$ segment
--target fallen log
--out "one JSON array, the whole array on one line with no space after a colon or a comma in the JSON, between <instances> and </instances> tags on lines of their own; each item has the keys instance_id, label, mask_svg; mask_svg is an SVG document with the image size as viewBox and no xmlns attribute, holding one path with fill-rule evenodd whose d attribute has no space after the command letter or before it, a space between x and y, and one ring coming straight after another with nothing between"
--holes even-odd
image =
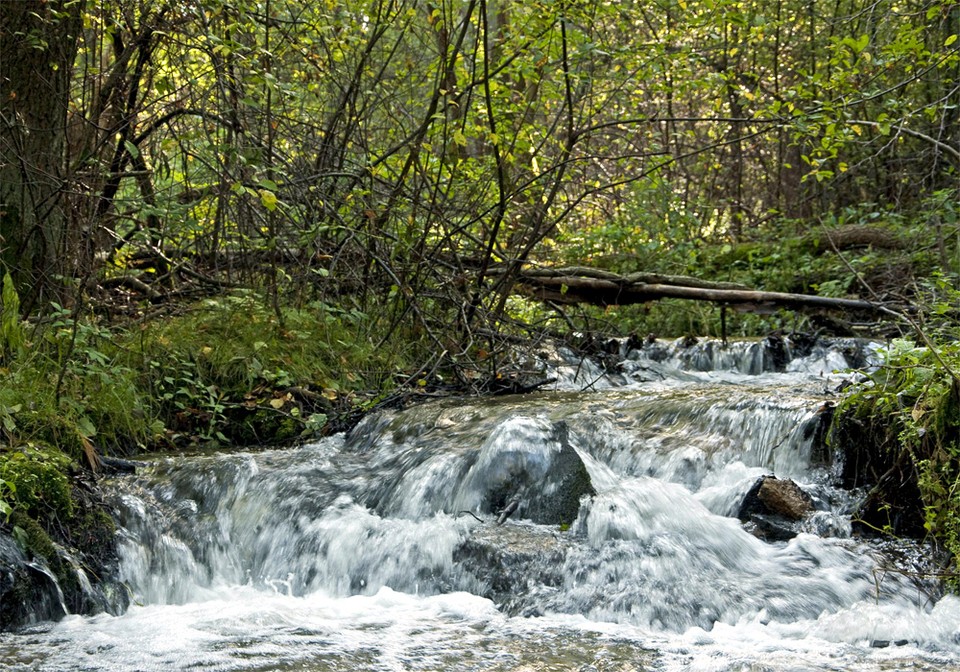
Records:
<instances>
[{"instance_id":1,"label":"fallen log","mask_svg":"<svg viewBox=\"0 0 960 672\"><path fill-rule=\"evenodd\" d=\"M569 277L573 276L611 281L620 284L657 284L712 289L751 290L749 286L737 283L708 281L688 276L636 272L624 276L608 271L586 267L575 266L558 268L532 268L522 271L521 278ZM497 274L501 269L495 269L490 272L491 275Z\"/></svg>"},{"instance_id":2,"label":"fallen log","mask_svg":"<svg viewBox=\"0 0 960 672\"><path fill-rule=\"evenodd\" d=\"M618 306L646 303L668 298L675 298L711 302L745 311L762 313L775 312L778 308L862 311L882 314L889 311L881 305L862 300L754 290L730 283L711 283L681 276L655 276L644 274L621 276L603 271L586 274L558 274L557 271L580 271L585 269L535 269L522 272L516 280L518 290L534 298L559 304L571 304L584 303L602 306ZM653 277L667 282L646 282Z\"/></svg>"}]
</instances>

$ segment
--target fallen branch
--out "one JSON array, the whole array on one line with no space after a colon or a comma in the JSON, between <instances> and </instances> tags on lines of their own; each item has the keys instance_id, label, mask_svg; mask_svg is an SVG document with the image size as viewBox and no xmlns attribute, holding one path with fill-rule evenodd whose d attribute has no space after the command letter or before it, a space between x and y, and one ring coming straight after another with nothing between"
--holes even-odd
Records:
<instances>
[{"instance_id":1,"label":"fallen branch","mask_svg":"<svg viewBox=\"0 0 960 672\"><path fill-rule=\"evenodd\" d=\"M518 289L528 295L544 301L560 304L584 303L602 306L630 305L672 298L712 302L744 311L763 313L785 308L796 310L816 309L864 311L882 315L889 314L889 309L870 301L778 292L759 291L730 283L714 283L684 276L662 276L650 274L635 274L624 276L594 269L570 268L566 269L534 269L522 272L517 279Z\"/></svg>"}]
</instances>

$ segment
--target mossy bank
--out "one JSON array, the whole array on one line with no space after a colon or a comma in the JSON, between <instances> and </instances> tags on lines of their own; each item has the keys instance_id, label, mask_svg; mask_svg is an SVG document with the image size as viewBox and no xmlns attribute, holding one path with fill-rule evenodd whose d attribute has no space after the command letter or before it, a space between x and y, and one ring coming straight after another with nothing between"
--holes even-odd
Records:
<instances>
[{"instance_id":1,"label":"mossy bank","mask_svg":"<svg viewBox=\"0 0 960 672\"><path fill-rule=\"evenodd\" d=\"M204 447L286 445L347 428L402 380L409 379L412 362L423 356L414 339L406 339L401 351L376 346L380 326L359 311L347 312L319 303L276 311L253 293L238 292L174 308L156 318L107 324L92 313L78 315L64 309L37 323L5 322L0 394L0 630L73 613L123 610L127 595L115 579L115 527L103 499L101 476L120 460L145 452L192 450Z\"/></svg>"}]
</instances>

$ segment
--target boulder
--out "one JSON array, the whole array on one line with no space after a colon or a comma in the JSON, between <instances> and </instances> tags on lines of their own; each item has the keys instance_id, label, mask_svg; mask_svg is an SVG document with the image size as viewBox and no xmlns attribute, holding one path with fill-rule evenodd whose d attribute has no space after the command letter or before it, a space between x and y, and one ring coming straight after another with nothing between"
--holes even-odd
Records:
<instances>
[{"instance_id":1,"label":"boulder","mask_svg":"<svg viewBox=\"0 0 960 672\"><path fill-rule=\"evenodd\" d=\"M556 435L561 447L550 466L541 485L525 508L526 516L536 523L569 525L575 520L579 512L580 502L583 497L596 495L585 465L569 441L566 423L558 423L556 427Z\"/></svg>"},{"instance_id":2,"label":"boulder","mask_svg":"<svg viewBox=\"0 0 960 672\"><path fill-rule=\"evenodd\" d=\"M813 509L813 502L810 496L790 479L781 479L767 475L759 478L744 497L736 516L747 525L750 530L760 538L770 541L779 541L793 538L799 531L798 522L805 518Z\"/></svg>"},{"instance_id":3,"label":"boulder","mask_svg":"<svg viewBox=\"0 0 960 672\"><path fill-rule=\"evenodd\" d=\"M486 448L465 479L464 490L474 495L456 508L471 510L475 508L502 516L512 514L511 519L526 519L538 524L568 526L575 520L579 512L581 498L596 494L586 466L569 439L569 431L565 422L557 422L545 428L525 426L509 440ZM479 507L472 506L474 498L483 502Z\"/></svg>"}]
</instances>

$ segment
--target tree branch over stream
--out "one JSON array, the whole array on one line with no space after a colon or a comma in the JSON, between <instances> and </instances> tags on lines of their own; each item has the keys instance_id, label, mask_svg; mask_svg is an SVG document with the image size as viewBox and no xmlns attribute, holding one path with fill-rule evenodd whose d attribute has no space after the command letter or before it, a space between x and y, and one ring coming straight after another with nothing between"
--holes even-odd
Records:
<instances>
[{"instance_id":1,"label":"tree branch over stream","mask_svg":"<svg viewBox=\"0 0 960 672\"><path fill-rule=\"evenodd\" d=\"M520 271L516 279L516 291L541 300L561 304L583 303L602 306L630 305L672 298L711 302L743 311L766 313L781 308L801 311L818 310L864 311L879 316L890 316L890 310L881 304L864 300L756 290L740 284L719 282L710 282L691 277L642 273L623 275L597 269L582 267L532 268Z\"/></svg>"}]
</instances>

